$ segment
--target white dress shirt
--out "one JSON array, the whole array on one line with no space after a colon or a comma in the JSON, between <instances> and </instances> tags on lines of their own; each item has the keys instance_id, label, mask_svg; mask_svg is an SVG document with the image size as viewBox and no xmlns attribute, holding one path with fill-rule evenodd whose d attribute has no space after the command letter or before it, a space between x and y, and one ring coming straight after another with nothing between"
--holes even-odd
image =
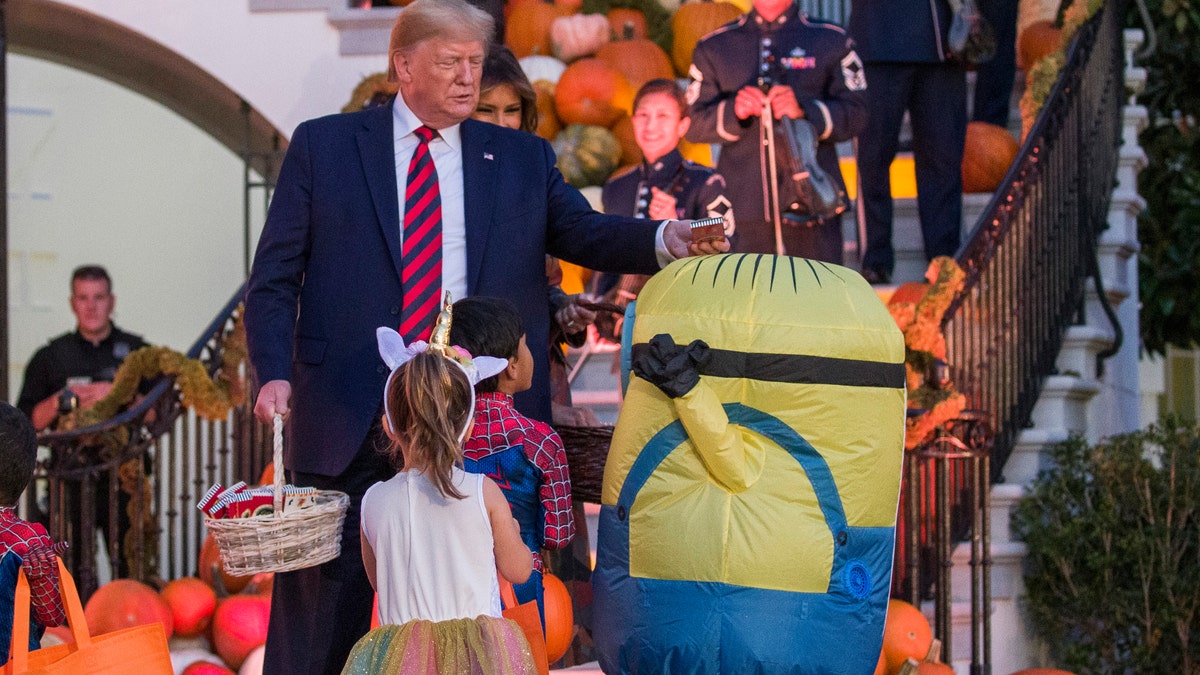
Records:
<instances>
[{"instance_id":1,"label":"white dress shirt","mask_svg":"<svg viewBox=\"0 0 1200 675\"><path fill-rule=\"evenodd\" d=\"M457 124L438 131L438 135L429 142L429 150L437 173L442 219L442 292L450 291L452 300L462 299L467 293L467 260L465 230L465 207L461 137L460 126ZM419 141L414 131L423 124L408 107L401 96L397 94L393 107L393 137L399 207L399 229L402 242L408 167Z\"/></svg>"}]
</instances>

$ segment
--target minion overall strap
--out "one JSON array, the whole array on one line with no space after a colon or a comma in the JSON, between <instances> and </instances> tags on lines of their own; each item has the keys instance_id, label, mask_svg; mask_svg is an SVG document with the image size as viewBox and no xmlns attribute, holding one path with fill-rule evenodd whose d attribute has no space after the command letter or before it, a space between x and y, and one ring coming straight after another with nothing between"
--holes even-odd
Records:
<instances>
[{"instance_id":1,"label":"minion overall strap","mask_svg":"<svg viewBox=\"0 0 1200 675\"><path fill-rule=\"evenodd\" d=\"M905 364L807 355L753 353L711 348L709 360L700 370L701 375L728 378L740 378L783 383L899 388L905 387ZM632 353L634 360L649 347L646 343L632 345Z\"/></svg>"}]
</instances>

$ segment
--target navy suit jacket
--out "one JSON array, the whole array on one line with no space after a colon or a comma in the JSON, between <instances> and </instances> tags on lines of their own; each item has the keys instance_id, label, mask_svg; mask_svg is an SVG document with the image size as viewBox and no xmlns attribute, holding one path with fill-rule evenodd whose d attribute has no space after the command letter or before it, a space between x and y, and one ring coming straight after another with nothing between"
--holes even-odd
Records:
<instances>
[{"instance_id":1,"label":"navy suit jacket","mask_svg":"<svg viewBox=\"0 0 1200 675\"><path fill-rule=\"evenodd\" d=\"M249 279L244 316L250 358L259 382L289 380L293 389L284 462L290 470L333 476L341 474L358 450L380 408L387 371L377 352L375 328L398 325L402 301L400 225L391 105L303 122L296 130L283 163ZM465 199L468 294L505 297L518 306L535 363L533 387L517 398L517 406L530 417L550 421L548 366L549 301L544 256L548 254L595 269L623 273L654 273L659 268L655 252L656 223L595 213L581 194L564 182L549 144L535 136L468 119L461 124Z\"/></svg>"}]
</instances>

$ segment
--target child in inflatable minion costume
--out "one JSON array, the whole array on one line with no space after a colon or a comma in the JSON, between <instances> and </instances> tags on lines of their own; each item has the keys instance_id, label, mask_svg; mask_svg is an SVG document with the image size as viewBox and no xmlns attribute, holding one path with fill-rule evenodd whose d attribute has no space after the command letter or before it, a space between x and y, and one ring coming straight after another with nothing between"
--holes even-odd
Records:
<instances>
[{"instance_id":1,"label":"child in inflatable minion costume","mask_svg":"<svg viewBox=\"0 0 1200 675\"><path fill-rule=\"evenodd\" d=\"M797 258L747 254L729 254L676 261L650 280L637 300L632 344L634 370L612 440L604 477L594 589L595 641L601 667L607 673L777 673L870 675L878 661L888 600L902 459L906 396L903 335L870 286L850 269Z\"/></svg>"}]
</instances>

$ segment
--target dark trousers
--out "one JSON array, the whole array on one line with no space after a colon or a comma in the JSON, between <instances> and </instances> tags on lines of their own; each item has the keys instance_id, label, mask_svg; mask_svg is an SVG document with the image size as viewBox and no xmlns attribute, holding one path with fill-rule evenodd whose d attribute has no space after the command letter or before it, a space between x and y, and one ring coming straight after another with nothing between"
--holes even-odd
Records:
<instances>
[{"instance_id":1,"label":"dark trousers","mask_svg":"<svg viewBox=\"0 0 1200 675\"><path fill-rule=\"evenodd\" d=\"M395 474L386 457L377 448L385 447L386 440L376 414L376 421L349 467L339 477L289 472L289 481L296 485L343 491L349 495L350 503L343 527L340 557L318 566L275 575L263 673L267 675L335 675L340 673L354 644L369 631L374 593L363 566L360 544L360 510L362 498L368 488L377 482L387 480Z\"/></svg>"},{"instance_id":2,"label":"dark trousers","mask_svg":"<svg viewBox=\"0 0 1200 675\"><path fill-rule=\"evenodd\" d=\"M1000 126L1007 127L1010 114L1016 68L1015 55L1016 28L1018 0L981 0L979 7L981 14L991 25L995 34L997 53L992 59L976 68L976 80L973 101L972 119Z\"/></svg>"},{"instance_id":3,"label":"dark trousers","mask_svg":"<svg viewBox=\"0 0 1200 675\"><path fill-rule=\"evenodd\" d=\"M966 123L966 74L958 65L937 63L866 63L869 120L858 141L858 167L862 184L861 196L865 218L866 246L862 263L863 268L892 273L896 261L892 242L893 212L889 170L898 150L899 136L905 110L909 112L912 128L912 140L918 196L918 209L927 260L942 255L953 256L960 244L962 222L962 190L961 169Z\"/></svg>"},{"instance_id":4,"label":"dark trousers","mask_svg":"<svg viewBox=\"0 0 1200 675\"><path fill-rule=\"evenodd\" d=\"M790 256L807 258L841 265L843 261L843 242L841 216L839 215L812 226L791 224L785 221L781 230L785 253ZM775 233L773 224L765 222L756 222L744 223L739 221L736 239L732 243L732 253L776 253Z\"/></svg>"}]
</instances>

